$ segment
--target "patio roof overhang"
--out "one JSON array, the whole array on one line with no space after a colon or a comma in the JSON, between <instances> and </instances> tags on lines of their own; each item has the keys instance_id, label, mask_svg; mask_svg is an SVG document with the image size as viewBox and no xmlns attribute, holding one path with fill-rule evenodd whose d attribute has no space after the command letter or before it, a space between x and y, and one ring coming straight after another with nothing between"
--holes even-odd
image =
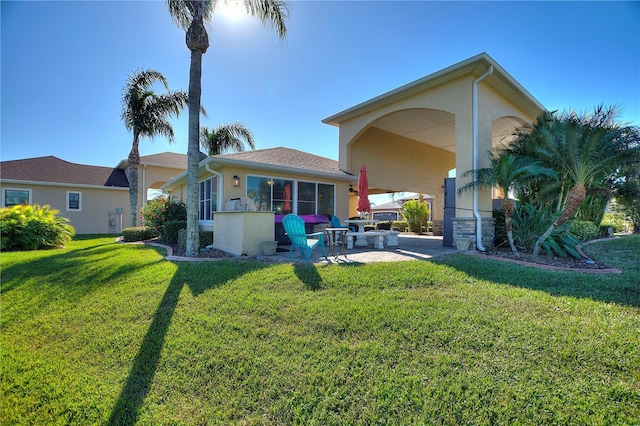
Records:
<instances>
[{"instance_id":1,"label":"patio roof overhang","mask_svg":"<svg viewBox=\"0 0 640 426\"><path fill-rule=\"evenodd\" d=\"M385 93L323 119L323 123L339 127L340 123L408 97L428 90L432 88L470 74L480 77L491 65L495 71L483 81L529 115L535 117L547 109L536 99L492 58L485 52L475 56Z\"/></svg>"}]
</instances>

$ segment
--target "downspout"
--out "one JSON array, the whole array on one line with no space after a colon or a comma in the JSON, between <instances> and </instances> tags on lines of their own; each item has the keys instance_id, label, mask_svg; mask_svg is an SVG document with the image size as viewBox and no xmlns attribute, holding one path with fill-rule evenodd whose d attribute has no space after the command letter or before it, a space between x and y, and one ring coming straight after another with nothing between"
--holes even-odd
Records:
<instances>
[{"instance_id":1,"label":"downspout","mask_svg":"<svg viewBox=\"0 0 640 426\"><path fill-rule=\"evenodd\" d=\"M478 180L478 108L478 100L477 89L478 83L488 76L492 74L494 69L492 65L490 65L487 71L472 83L472 114L473 136L473 158L474 182ZM473 212L476 219L476 245L477 249L484 252L486 249L482 243L482 219L478 207L478 188L474 185L473 192Z\"/></svg>"},{"instance_id":2,"label":"downspout","mask_svg":"<svg viewBox=\"0 0 640 426\"><path fill-rule=\"evenodd\" d=\"M148 190L146 186L146 170L147 164L144 164L142 168L142 185L143 189L142 202L142 206L144 207L148 200L147 201L148 194Z\"/></svg>"},{"instance_id":3,"label":"downspout","mask_svg":"<svg viewBox=\"0 0 640 426\"><path fill-rule=\"evenodd\" d=\"M212 174L215 175L219 177L217 187L218 185L217 192L217 204L219 207L223 206L223 175L220 173L215 171L209 167L209 163L208 163L206 164L205 165L205 169Z\"/></svg>"}]
</instances>

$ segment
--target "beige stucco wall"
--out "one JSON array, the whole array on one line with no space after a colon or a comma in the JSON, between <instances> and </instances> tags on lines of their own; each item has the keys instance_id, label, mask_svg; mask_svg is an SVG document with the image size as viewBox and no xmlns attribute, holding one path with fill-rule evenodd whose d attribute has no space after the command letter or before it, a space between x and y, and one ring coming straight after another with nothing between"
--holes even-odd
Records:
<instances>
[{"instance_id":1,"label":"beige stucco wall","mask_svg":"<svg viewBox=\"0 0 640 426\"><path fill-rule=\"evenodd\" d=\"M434 196L434 217L440 219L442 209L443 181L448 175L448 171L455 167L455 155L451 152L421 143L411 139L375 128L369 128L355 141L350 146L349 170L357 171L363 163L366 167L368 182L372 194L381 190L396 192L400 191L426 193ZM350 216L356 215L357 196L355 200Z\"/></svg>"},{"instance_id":2,"label":"beige stucco wall","mask_svg":"<svg viewBox=\"0 0 640 426\"><path fill-rule=\"evenodd\" d=\"M425 91L410 95L374 109L370 108L359 114L339 123L339 161L340 167L356 175L362 162L367 166L370 186L395 191L426 192L435 196L433 210L434 220L443 217L442 182L451 168L456 168L456 186L461 187L473 177L462 178L462 173L473 169L473 117L472 86L477 76L468 74ZM445 151L414 141L374 128L376 120L399 111L416 108L424 110L426 115L433 111L443 111L453 115L455 122L455 153ZM503 141L505 123L513 123L512 129L525 122L533 122L535 117L528 115L512 101L503 96L482 81L478 86L478 168L489 166L487 152ZM468 191L456 196L456 217L471 217L473 208L473 191ZM478 206L483 217L491 217L492 212L491 191L479 191ZM499 132L493 123L500 123ZM405 147L405 152L398 150L398 146Z\"/></svg>"},{"instance_id":3,"label":"beige stucco wall","mask_svg":"<svg viewBox=\"0 0 640 426\"><path fill-rule=\"evenodd\" d=\"M127 188L86 187L66 186L55 186L32 184L20 184L6 183L1 188L10 188L31 190L31 196L32 204L45 205L47 204L61 212L58 216L65 217L69 219L77 234L91 234L98 233L103 234L109 232L108 219L108 211L113 211L117 208L123 208L122 218L124 227L129 227L129 193ZM81 192L81 211L67 211L67 191ZM122 226L117 222L116 232L121 232Z\"/></svg>"}]
</instances>

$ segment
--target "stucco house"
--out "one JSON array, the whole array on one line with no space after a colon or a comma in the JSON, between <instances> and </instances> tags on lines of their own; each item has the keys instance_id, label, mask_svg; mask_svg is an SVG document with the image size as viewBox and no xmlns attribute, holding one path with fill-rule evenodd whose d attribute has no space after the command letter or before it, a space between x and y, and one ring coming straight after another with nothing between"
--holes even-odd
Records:
<instances>
[{"instance_id":1,"label":"stucco house","mask_svg":"<svg viewBox=\"0 0 640 426\"><path fill-rule=\"evenodd\" d=\"M47 204L61 212L61 216L68 218L78 234L121 232L123 228L130 226L129 199L128 162L124 159L114 168L72 163L53 156L40 157L0 162L0 185L2 196L1 207L24 203L43 205ZM139 209L146 202L148 189L158 189L166 182L186 169L187 155L166 152L142 157L139 168L140 188L138 199Z\"/></svg>"},{"instance_id":2,"label":"stucco house","mask_svg":"<svg viewBox=\"0 0 640 426\"><path fill-rule=\"evenodd\" d=\"M287 148L275 148L203 157L199 170L200 199L199 218L201 229L212 230L215 213L233 208L228 202L236 200L242 208L273 214L277 223L278 217L290 212L302 215L320 215L344 218L356 215L357 195L353 190L361 164L367 167L370 194L409 192L430 194L434 231L443 234L443 244L449 245L462 238L480 249L492 243L494 231L492 215L493 192L488 190L457 194L456 189L472 178L461 178L465 171L489 166L486 153L507 142L517 127L533 121L546 109L492 58L487 53L482 53L325 118L322 122L339 128L339 157L337 161ZM76 165L51 157L1 163L2 205L22 197L34 203L48 203L70 217L78 233L107 232L107 212L121 206L126 223L128 200L127 163L123 161L113 169ZM141 158L140 205L146 202L146 188L162 189L186 201L186 156L174 153L168 165L166 153Z\"/></svg>"},{"instance_id":3,"label":"stucco house","mask_svg":"<svg viewBox=\"0 0 640 426\"><path fill-rule=\"evenodd\" d=\"M292 213L304 216L319 216L347 218L351 209L357 202L357 197L349 190L350 186L357 182L357 176L341 170L338 166L338 161L289 148L279 147L210 156L200 162L199 189L199 223L202 230L213 230L215 212L238 208L274 213L276 222L284 215ZM170 181L161 188L179 199L186 201L187 175L186 171ZM236 199L240 200L242 206L231 207L226 203ZM245 207L247 199L251 207Z\"/></svg>"}]
</instances>

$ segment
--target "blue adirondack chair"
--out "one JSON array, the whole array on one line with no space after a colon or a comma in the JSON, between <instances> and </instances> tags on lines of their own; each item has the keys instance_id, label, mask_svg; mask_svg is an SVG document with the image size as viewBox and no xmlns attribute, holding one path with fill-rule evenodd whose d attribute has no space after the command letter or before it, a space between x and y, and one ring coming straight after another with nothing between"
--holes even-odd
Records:
<instances>
[{"instance_id":1,"label":"blue adirondack chair","mask_svg":"<svg viewBox=\"0 0 640 426\"><path fill-rule=\"evenodd\" d=\"M305 228L305 222L298 216L294 214L288 214L283 218L282 223L287 236L290 238L292 244L289 255L290 259L294 249L299 248L302 254L306 256L306 260L310 260L311 251L314 247L319 246L322 252L322 256L326 257L324 242L324 233L322 232L307 234Z\"/></svg>"}]
</instances>

